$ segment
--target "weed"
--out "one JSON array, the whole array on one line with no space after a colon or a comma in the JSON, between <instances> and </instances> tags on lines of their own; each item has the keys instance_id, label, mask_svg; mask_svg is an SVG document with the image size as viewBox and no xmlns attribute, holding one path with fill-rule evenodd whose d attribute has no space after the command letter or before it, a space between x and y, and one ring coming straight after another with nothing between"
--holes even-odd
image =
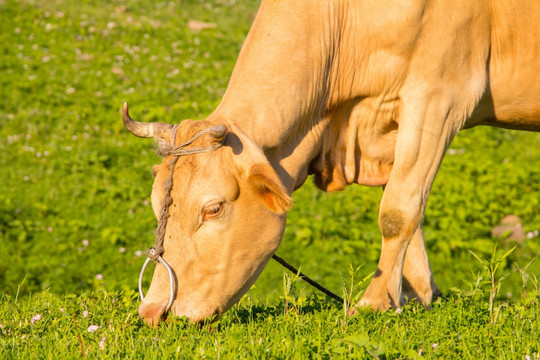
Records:
<instances>
[{"instance_id":1,"label":"weed","mask_svg":"<svg viewBox=\"0 0 540 360\"><path fill-rule=\"evenodd\" d=\"M504 279L508 277L511 273L507 273L500 275L502 276L497 277L497 271L501 265L507 258L516 248L516 245L501 256L497 257L496 252L497 245L495 243L492 253L491 258L488 260L481 259L480 257L473 252L469 250L472 255L481 263L482 267L488 276L489 282L491 286L489 293L489 301L490 323L493 324L496 320L494 305L496 297L499 292L502 283Z\"/></svg>"}]
</instances>

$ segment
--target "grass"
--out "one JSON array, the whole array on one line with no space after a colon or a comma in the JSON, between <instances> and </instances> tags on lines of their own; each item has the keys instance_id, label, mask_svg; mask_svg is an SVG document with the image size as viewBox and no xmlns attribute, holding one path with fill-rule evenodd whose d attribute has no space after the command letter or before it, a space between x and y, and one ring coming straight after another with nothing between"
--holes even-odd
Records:
<instances>
[{"instance_id":1,"label":"grass","mask_svg":"<svg viewBox=\"0 0 540 360\"><path fill-rule=\"evenodd\" d=\"M152 244L155 220L150 207L151 166L159 161L150 142L135 138L123 130L118 109L127 100L135 120L177 122L185 118L203 119L219 102L259 2L226 0L169 2L133 1L67 1L0 0L0 236L0 358L74 358L83 356L109 358L413 358L417 356L439 358L540 358L539 260L534 260L540 252L540 157L540 134L485 128L466 130L456 138L435 182L425 218L424 233L435 279L445 295L428 312L414 303L406 306L401 314L364 312L352 318L345 317L343 308L287 274L272 262L240 303L213 326L201 329L180 319L157 329L147 329L137 317L137 276L144 259L141 253ZM381 189L352 186L337 194L320 193L309 182L294 194L295 205L289 214L287 228L278 254L301 268L303 272L352 300L361 297L380 254L380 232L376 223ZM520 242L490 236L490 229L509 213L520 216L526 237ZM190 19L215 23L215 28L193 32L187 24Z\"/></svg>"},{"instance_id":2,"label":"grass","mask_svg":"<svg viewBox=\"0 0 540 360\"><path fill-rule=\"evenodd\" d=\"M205 328L185 323L182 319L168 323L158 329L150 329L141 324L135 309L136 293L127 291L110 293L102 290L78 295L59 295L46 291L22 300L3 296L0 316L10 316L1 329L0 348L4 357L27 358L39 354L39 358L79 357L104 358L319 358L415 358L419 356L437 358L510 358L539 357L538 327L540 323L538 298L528 303L520 302L500 308L495 323L490 323L488 310L481 290L453 293L448 299L436 302L430 312L415 304L407 305L401 315L392 311L380 314L368 311L352 318L346 317L339 306L315 295L308 296L301 305L294 304L300 297L294 297L286 312L283 301L253 299L248 295L217 323Z\"/></svg>"}]
</instances>

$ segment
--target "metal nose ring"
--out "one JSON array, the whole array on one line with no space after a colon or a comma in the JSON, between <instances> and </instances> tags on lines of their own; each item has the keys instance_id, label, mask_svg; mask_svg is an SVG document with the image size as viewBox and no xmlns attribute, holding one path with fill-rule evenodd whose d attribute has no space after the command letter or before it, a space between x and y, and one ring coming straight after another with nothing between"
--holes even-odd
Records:
<instances>
[{"instance_id":1,"label":"metal nose ring","mask_svg":"<svg viewBox=\"0 0 540 360\"><path fill-rule=\"evenodd\" d=\"M165 260L160 256L158 256L157 259L167 270L169 275L170 287L170 294L169 301L166 308L165 312L169 311L173 303L174 299L174 280L173 273L171 268ZM139 276L139 280L138 284L141 301L144 300L144 293L142 289L142 285L143 277L145 271L148 264L152 259L148 257L143 265Z\"/></svg>"}]
</instances>

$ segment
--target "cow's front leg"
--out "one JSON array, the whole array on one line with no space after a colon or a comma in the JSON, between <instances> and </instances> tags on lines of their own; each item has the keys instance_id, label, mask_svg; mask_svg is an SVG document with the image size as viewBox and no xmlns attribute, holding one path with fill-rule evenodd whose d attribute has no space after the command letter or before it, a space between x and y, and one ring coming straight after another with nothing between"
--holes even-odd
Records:
<instances>
[{"instance_id":1,"label":"cow's front leg","mask_svg":"<svg viewBox=\"0 0 540 360\"><path fill-rule=\"evenodd\" d=\"M409 300L417 300L425 306L430 304L434 297L442 295L434 281L429 262L424 243L422 228L420 225L412 237L406 253L403 269L402 295L401 302L402 304Z\"/></svg>"},{"instance_id":2,"label":"cow's front leg","mask_svg":"<svg viewBox=\"0 0 540 360\"><path fill-rule=\"evenodd\" d=\"M382 198L379 216L379 224L383 238L381 254L376 272L362 299L356 306L369 307L379 310L400 307L404 266L405 262L408 279L412 279L415 264L421 264L422 275L414 277L414 285L424 282L429 276L431 282L431 276L421 236L421 223L430 190L439 166L446 150L458 130L452 109L443 105L449 103L443 100L434 99L423 106L413 101L410 106L404 106L400 118L400 127L397 135L394 166ZM422 290L422 301L430 302L429 285L427 290ZM407 262L405 261L408 248L412 238L415 237ZM357 311L353 308L350 313L353 314ZM431 288L432 292L437 288Z\"/></svg>"},{"instance_id":3,"label":"cow's front leg","mask_svg":"<svg viewBox=\"0 0 540 360\"><path fill-rule=\"evenodd\" d=\"M383 310L391 308L395 309L401 307L402 291L403 268L408 247L412 237L417 230L421 221L422 211L422 207L412 205L416 201L412 199L407 203L414 206L398 206L394 199L384 201L388 196L389 187L386 188L379 218L379 222L383 238L381 254L377 269L374 276L363 297L357 306L370 307L376 310Z\"/></svg>"}]
</instances>

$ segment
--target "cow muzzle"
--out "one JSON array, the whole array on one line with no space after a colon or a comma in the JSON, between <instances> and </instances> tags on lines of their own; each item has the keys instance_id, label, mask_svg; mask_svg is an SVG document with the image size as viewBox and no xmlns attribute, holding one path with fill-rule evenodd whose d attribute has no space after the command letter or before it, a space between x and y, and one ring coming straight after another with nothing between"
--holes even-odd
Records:
<instances>
[{"instance_id":1,"label":"cow muzzle","mask_svg":"<svg viewBox=\"0 0 540 360\"><path fill-rule=\"evenodd\" d=\"M158 326L159 322L166 319L168 312L166 309L168 304L164 301L161 303L148 303L142 302L139 306L138 312L140 316L149 327L154 327Z\"/></svg>"},{"instance_id":2,"label":"cow muzzle","mask_svg":"<svg viewBox=\"0 0 540 360\"><path fill-rule=\"evenodd\" d=\"M138 309L139 315L149 327L158 327L161 321L173 321L173 317L184 318L190 323L202 326L213 323L219 319L223 313L221 309L210 304L198 303L194 306L193 303L185 302L174 303L171 309L167 311L167 300L164 300L156 302L143 302L140 304Z\"/></svg>"},{"instance_id":3,"label":"cow muzzle","mask_svg":"<svg viewBox=\"0 0 540 360\"><path fill-rule=\"evenodd\" d=\"M172 269L166 261L161 256L157 256L153 247L149 251L149 255L156 258L165 268L167 270L169 277L169 298L167 303L159 304L153 303L145 304L144 301L145 297L142 288L142 283L145 270L152 258L148 257L143 265L139 277L139 291L142 303L139 308L139 312L142 318L150 325L156 325L162 314L168 313L172 306L174 301L175 287L174 275Z\"/></svg>"}]
</instances>

